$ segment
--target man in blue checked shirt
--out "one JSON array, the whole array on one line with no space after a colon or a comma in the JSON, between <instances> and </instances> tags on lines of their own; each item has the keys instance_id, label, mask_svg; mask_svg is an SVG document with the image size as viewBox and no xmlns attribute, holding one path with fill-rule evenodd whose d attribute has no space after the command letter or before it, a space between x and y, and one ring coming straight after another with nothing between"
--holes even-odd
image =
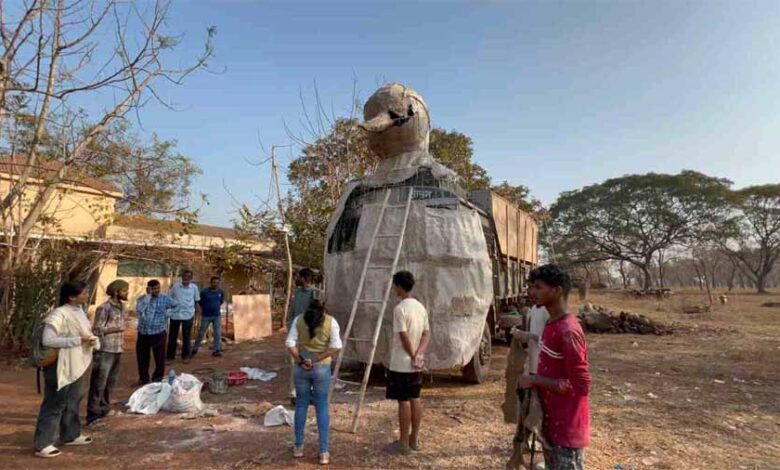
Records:
<instances>
[{"instance_id":1,"label":"man in blue checked shirt","mask_svg":"<svg viewBox=\"0 0 780 470\"><path fill-rule=\"evenodd\" d=\"M155 367L152 377L152 381L157 382L162 381L164 374L167 331L166 333L167 323L173 309L177 308L177 303L169 296L161 293L161 286L158 280L154 279L147 282L147 294L142 296L137 300L136 311L138 318L138 331L136 347L136 352L139 374L139 385L144 385L150 382L149 377L150 353L154 355Z\"/></svg>"}]
</instances>

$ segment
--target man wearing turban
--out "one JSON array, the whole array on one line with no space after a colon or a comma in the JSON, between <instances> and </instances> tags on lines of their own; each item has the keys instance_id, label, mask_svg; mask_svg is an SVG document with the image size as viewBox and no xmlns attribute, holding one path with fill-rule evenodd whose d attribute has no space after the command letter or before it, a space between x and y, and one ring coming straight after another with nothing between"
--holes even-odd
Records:
<instances>
[{"instance_id":1,"label":"man wearing turban","mask_svg":"<svg viewBox=\"0 0 780 470\"><path fill-rule=\"evenodd\" d=\"M96 309L92 329L93 333L100 338L101 349L94 354L87 410L87 425L94 425L110 412L110 395L116 384L120 368L120 360L122 356L125 325L125 317L124 302L128 300L129 290L129 285L126 281L118 279L109 284L105 290L110 299Z\"/></svg>"}]
</instances>

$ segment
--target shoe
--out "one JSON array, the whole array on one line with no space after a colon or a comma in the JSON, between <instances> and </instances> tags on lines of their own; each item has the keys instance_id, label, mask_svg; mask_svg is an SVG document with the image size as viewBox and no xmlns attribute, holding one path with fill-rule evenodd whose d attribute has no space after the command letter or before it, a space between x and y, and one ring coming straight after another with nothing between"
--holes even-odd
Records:
<instances>
[{"instance_id":1,"label":"shoe","mask_svg":"<svg viewBox=\"0 0 780 470\"><path fill-rule=\"evenodd\" d=\"M222 357L222 353L220 351L216 351L212 353L212 356L215 357Z\"/></svg>"},{"instance_id":2,"label":"shoe","mask_svg":"<svg viewBox=\"0 0 780 470\"><path fill-rule=\"evenodd\" d=\"M388 446L388 450L391 454L400 455L410 455L411 451L408 445L404 444L399 441L395 441Z\"/></svg>"},{"instance_id":3,"label":"shoe","mask_svg":"<svg viewBox=\"0 0 780 470\"><path fill-rule=\"evenodd\" d=\"M35 456L42 458L53 458L57 457L63 453L51 444L45 448L35 453Z\"/></svg>"},{"instance_id":4,"label":"shoe","mask_svg":"<svg viewBox=\"0 0 780 470\"><path fill-rule=\"evenodd\" d=\"M296 458L300 458L304 456L304 451L303 446L294 446L293 453L293 457Z\"/></svg>"},{"instance_id":5,"label":"shoe","mask_svg":"<svg viewBox=\"0 0 780 470\"><path fill-rule=\"evenodd\" d=\"M69 446L81 446L91 444L93 441L91 437L86 435L80 435L75 439L71 441L64 443L64 445Z\"/></svg>"},{"instance_id":6,"label":"shoe","mask_svg":"<svg viewBox=\"0 0 780 470\"><path fill-rule=\"evenodd\" d=\"M323 453L320 453L319 456L319 464L322 465L328 465L329 463L329 453L327 452Z\"/></svg>"}]
</instances>

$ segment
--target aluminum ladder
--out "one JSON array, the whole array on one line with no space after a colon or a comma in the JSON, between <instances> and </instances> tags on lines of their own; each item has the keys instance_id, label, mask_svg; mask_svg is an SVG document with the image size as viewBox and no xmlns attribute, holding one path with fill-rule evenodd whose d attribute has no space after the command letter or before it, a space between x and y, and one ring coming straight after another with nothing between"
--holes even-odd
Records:
<instances>
[{"instance_id":1,"label":"aluminum ladder","mask_svg":"<svg viewBox=\"0 0 780 470\"><path fill-rule=\"evenodd\" d=\"M363 375L359 397L352 424L352 434L357 431L360 413L364 400L382 326L390 294L392 290L392 277L396 271L407 226L407 223L414 191L414 187L409 187L404 204L391 204L391 194L394 188L388 188L385 193L376 225L373 231L366 257L363 265L359 282L344 335L344 347L340 350L332 378L329 395L330 397L338 380L347 344L351 342L371 342L370 354ZM351 336L355 317L361 305L367 304L381 304L372 338L359 338ZM379 299L362 299L367 274L369 270L389 271L383 297ZM374 247L378 239L397 239L397 243L392 264L388 265L371 264ZM404 212L400 233L379 234L387 209L395 210L403 208Z\"/></svg>"}]
</instances>

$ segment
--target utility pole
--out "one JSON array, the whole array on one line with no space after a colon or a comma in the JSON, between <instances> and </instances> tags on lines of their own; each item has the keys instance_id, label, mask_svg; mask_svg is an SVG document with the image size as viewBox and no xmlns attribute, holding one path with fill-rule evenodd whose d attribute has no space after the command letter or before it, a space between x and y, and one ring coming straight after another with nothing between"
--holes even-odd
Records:
<instances>
[{"instance_id":1,"label":"utility pole","mask_svg":"<svg viewBox=\"0 0 780 470\"><path fill-rule=\"evenodd\" d=\"M278 146L271 146L272 179L274 183L276 194L279 214L282 226L282 231L284 235L284 240L287 258L288 271L287 274L287 286L285 303L285 307L282 316L282 328L287 328L287 313L289 310L292 294L293 276L293 267L292 258L289 241L289 233L285 220L283 203L281 197L277 167L275 156L275 150Z\"/></svg>"}]
</instances>

